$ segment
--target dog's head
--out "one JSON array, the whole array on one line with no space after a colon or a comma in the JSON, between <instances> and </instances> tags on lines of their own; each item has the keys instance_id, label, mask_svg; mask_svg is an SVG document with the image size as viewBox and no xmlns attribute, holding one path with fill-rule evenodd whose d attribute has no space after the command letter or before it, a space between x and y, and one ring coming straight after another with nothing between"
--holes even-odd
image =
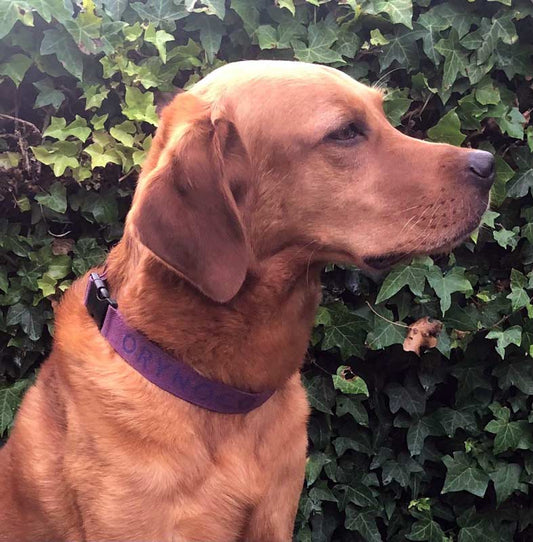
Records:
<instances>
[{"instance_id":1,"label":"dog's head","mask_svg":"<svg viewBox=\"0 0 533 542\"><path fill-rule=\"evenodd\" d=\"M491 153L416 140L400 133L386 121L380 93L331 68L301 63L270 61L250 61L230 64L213 72L188 92L179 95L162 111L161 122L142 174L127 224L143 245L211 299L225 303L237 294L251 266L290 247L299 247L314 262L347 262L370 268L382 268L411 255L440 252L451 249L476 227L487 205L494 174L494 162Z\"/></svg>"}]
</instances>

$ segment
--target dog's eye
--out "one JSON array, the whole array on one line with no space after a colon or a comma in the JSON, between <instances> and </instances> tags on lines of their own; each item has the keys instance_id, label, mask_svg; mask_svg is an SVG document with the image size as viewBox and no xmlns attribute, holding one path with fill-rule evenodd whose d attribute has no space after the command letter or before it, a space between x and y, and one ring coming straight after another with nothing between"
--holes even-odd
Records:
<instances>
[{"instance_id":1,"label":"dog's eye","mask_svg":"<svg viewBox=\"0 0 533 542\"><path fill-rule=\"evenodd\" d=\"M354 123L351 123L347 125L330 133L327 137L332 140L342 142L350 142L363 135L363 131Z\"/></svg>"}]
</instances>

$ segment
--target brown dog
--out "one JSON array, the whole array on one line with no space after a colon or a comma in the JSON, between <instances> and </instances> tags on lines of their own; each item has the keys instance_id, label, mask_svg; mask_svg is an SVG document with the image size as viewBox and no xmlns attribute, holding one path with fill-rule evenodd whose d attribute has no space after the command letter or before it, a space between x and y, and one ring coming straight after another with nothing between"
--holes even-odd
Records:
<instances>
[{"instance_id":1,"label":"brown dog","mask_svg":"<svg viewBox=\"0 0 533 542\"><path fill-rule=\"evenodd\" d=\"M491 154L411 139L392 128L383 114L381 95L334 69L300 63L260 61L234 63L215 71L165 109L137 189L122 241L112 250L107 263L108 286L128 324L208 378L251 392L276 390L270 399L247 414L219 414L193 405L155 386L124 361L101 334L82 303L88 277L78 280L66 294L57 312L54 349L22 404L10 439L0 454L0 540L12 542L108 541L133 542L290 541L304 473L308 406L298 373L304 356L320 294L319 272L330 261L380 268L409 255L447 250L457 244L476 226L486 207L493 174Z\"/></svg>"}]
</instances>

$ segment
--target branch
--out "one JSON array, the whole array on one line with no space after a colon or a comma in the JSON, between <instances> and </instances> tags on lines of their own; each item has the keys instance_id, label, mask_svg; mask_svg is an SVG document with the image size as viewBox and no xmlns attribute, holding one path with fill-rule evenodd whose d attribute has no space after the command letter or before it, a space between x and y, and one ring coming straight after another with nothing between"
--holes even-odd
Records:
<instances>
[{"instance_id":1,"label":"branch","mask_svg":"<svg viewBox=\"0 0 533 542\"><path fill-rule=\"evenodd\" d=\"M37 133L42 137L41 131L32 123L23 119L18 118L10 115L0 113L0 119L3 119L11 121L15 123L20 123L27 126Z\"/></svg>"}]
</instances>

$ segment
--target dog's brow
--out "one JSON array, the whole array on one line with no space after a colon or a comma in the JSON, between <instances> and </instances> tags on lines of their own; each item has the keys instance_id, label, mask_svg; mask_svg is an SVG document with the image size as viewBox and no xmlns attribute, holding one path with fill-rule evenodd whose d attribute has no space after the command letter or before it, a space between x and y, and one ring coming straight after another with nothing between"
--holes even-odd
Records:
<instances>
[{"instance_id":1,"label":"dog's brow","mask_svg":"<svg viewBox=\"0 0 533 542\"><path fill-rule=\"evenodd\" d=\"M327 127L333 130L343 127L343 125L351 123L355 123L362 126L366 126L367 122L367 118L366 113L361 107L355 107L339 111L337 115L333 118L331 124Z\"/></svg>"}]
</instances>

